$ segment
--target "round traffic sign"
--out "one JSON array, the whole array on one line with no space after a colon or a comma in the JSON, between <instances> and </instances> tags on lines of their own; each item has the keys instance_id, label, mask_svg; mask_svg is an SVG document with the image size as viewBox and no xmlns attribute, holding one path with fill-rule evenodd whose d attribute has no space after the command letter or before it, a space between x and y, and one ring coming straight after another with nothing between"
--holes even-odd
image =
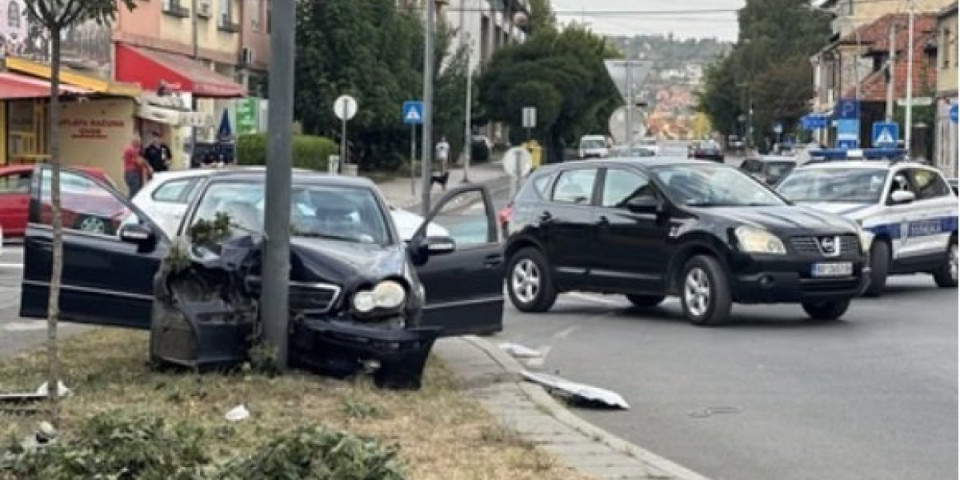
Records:
<instances>
[{"instance_id":1,"label":"round traffic sign","mask_svg":"<svg viewBox=\"0 0 960 480\"><path fill-rule=\"evenodd\" d=\"M505 152L503 159L503 167L505 172L511 177L526 176L532 169L532 156L525 148L519 147L513 147Z\"/></svg>"},{"instance_id":2,"label":"round traffic sign","mask_svg":"<svg viewBox=\"0 0 960 480\"><path fill-rule=\"evenodd\" d=\"M334 112L339 119L346 121L351 120L356 114L358 110L358 105L356 100L352 97L348 95L342 95L335 100L334 105Z\"/></svg>"}]
</instances>

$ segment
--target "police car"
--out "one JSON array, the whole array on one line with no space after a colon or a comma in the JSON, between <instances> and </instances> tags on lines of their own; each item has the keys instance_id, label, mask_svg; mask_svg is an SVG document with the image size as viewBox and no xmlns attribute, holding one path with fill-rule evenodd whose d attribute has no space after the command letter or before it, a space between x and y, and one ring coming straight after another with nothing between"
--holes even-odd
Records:
<instances>
[{"instance_id":1,"label":"police car","mask_svg":"<svg viewBox=\"0 0 960 480\"><path fill-rule=\"evenodd\" d=\"M811 152L812 161L796 169L776 187L777 192L794 203L845 216L859 223L864 230L872 234L869 252L871 271L867 296L881 295L889 275L925 273L932 274L937 285L943 288L956 288L958 261L957 253L958 198L940 171L927 165L906 160L903 149L865 149L861 150L823 150Z\"/></svg>"}]
</instances>

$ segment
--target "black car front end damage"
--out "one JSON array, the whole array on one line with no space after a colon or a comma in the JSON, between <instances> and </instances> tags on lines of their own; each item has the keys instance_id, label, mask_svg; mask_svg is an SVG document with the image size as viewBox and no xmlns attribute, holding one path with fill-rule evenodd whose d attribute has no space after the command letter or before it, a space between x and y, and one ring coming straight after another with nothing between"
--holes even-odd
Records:
<instances>
[{"instance_id":1,"label":"black car front end damage","mask_svg":"<svg viewBox=\"0 0 960 480\"><path fill-rule=\"evenodd\" d=\"M418 326L422 296L410 294L402 307L383 315L363 315L355 312L349 300L359 285L369 285L391 269L396 270L404 265L402 249L395 252L402 260L395 260L389 251L378 262L380 268L365 268L372 278L340 272L337 283L316 280L344 267L344 262L326 256L317 248L291 248L292 279L290 289L290 317L289 364L326 375L344 377L371 370L375 382L380 388L419 389L426 360L440 330ZM155 279L155 299L151 325L151 360L158 364L173 364L196 369L233 368L249 360L249 353L260 335L262 319L258 313L262 241L247 236L206 246L177 246Z\"/></svg>"}]
</instances>

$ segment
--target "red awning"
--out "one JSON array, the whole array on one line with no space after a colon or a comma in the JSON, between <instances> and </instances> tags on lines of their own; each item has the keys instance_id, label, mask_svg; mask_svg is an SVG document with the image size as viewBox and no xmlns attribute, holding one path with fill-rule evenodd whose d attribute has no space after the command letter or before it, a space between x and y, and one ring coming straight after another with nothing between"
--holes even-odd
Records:
<instances>
[{"instance_id":1,"label":"red awning","mask_svg":"<svg viewBox=\"0 0 960 480\"><path fill-rule=\"evenodd\" d=\"M116 49L116 80L122 82L139 83L143 89L156 91L162 81L172 88L191 93L196 97L209 98L229 98L244 97L246 93L244 87L231 79L207 68L200 63L185 56L143 49L118 43Z\"/></svg>"},{"instance_id":2,"label":"red awning","mask_svg":"<svg viewBox=\"0 0 960 480\"><path fill-rule=\"evenodd\" d=\"M21 99L42 98L49 97L50 93L50 85L48 81L8 72L0 72L0 100L10 100ZM61 83L60 90L61 95L67 94L82 95L93 93L92 91L82 88L64 84Z\"/></svg>"}]
</instances>

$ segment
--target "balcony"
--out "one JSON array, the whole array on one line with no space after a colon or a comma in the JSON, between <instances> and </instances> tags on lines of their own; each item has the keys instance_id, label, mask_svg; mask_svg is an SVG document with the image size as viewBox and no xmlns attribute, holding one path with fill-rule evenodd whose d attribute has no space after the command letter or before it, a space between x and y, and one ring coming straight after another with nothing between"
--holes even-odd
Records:
<instances>
[{"instance_id":1,"label":"balcony","mask_svg":"<svg viewBox=\"0 0 960 480\"><path fill-rule=\"evenodd\" d=\"M178 0L164 0L162 10L164 14L179 18L186 18L190 16L190 11L187 7L182 6Z\"/></svg>"},{"instance_id":2,"label":"balcony","mask_svg":"<svg viewBox=\"0 0 960 480\"><path fill-rule=\"evenodd\" d=\"M218 29L225 32L232 33L239 33L241 29L241 25L238 23L233 21L229 13L223 13L220 17L218 24Z\"/></svg>"}]
</instances>

